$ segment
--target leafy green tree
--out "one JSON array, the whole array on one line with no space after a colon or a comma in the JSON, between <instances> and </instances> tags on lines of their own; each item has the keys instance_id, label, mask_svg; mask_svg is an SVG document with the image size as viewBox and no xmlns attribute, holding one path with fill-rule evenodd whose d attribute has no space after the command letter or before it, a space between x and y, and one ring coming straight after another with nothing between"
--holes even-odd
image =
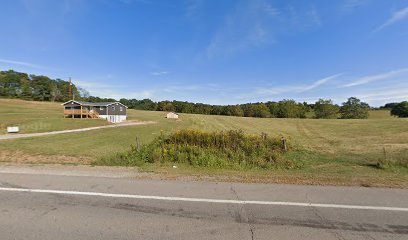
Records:
<instances>
[{"instance_id":1,"label":"leafy green tree","mask_svg":"<svg viewBox=\"0 0 408 240\"><path fill-rule=\"evenodd\" d=\"M270 115L270 117L274 118L278 117L279 113L279 104L276 102L267 102L266 105L269 109Z\"/></svg>"},{"instance_id":2,"label":"leafy green tree","mask_svg":"<svg viewBox=\"0 0 408 240\"><path fill-rule=\"evenodd\" d=\"M158 110L163 111L176 111L176 109L173 104L169 101L161 101L163 102L159 102L158 106Z\"/></svg>"},{"instance_id":3,"label":"leafy green tree","mask_svg":"<svg viewBox=\"0 0 408 240\"><path fill-rule=\"evenodd\" d=\"M354 97L350 97L347 101L343 103L341 109L340 107L341 118L346 119L363 119L368 118L369 112L368 114L369 109L369 105L367 103L363 102L362 103L360 99Z\"/></svg>"},{"instance_id":4,"label":"leafy green tree","mask_svg":"<svg viewBox=\"0 0 408 240\"><path fill-rule=\"evenodd\" d=\"M380 109L391 109L395 107L395 106L399 104L398 102L395 102L391 103L387 103L383 106L380 107Z\"/></svg>"},{"instance_id":5,"label":"leafy green tree","mask_svg":"<svg viewBox=\"0 0 408 240\"><path fill-rule=\"evenodd\" d=\"M90 97L90 95L89 91L81 87L78 87L77 89L79 94L82 100L83 99L85 100ZM59 94L60 96L60 93Z\"/></svg>"},{"instance_id":6,"label":"leafy green tree","mask_svg":"<svg viewBox=\"0 0 408 240\"><path fill-rule=\"evenodd\" d=\"M51 81L48 77L44 76L39 76L31 75L31 86L33 90L33 98L34 100L45 101L50 101L51 99Z\"/></svg>"},{"instance_id":7,"label":"leafy green tree","mask_svg":"<svg viewBox=\"0 0 408 240\"><path fill-rule=\"evenodd\" d=\"M21 81L21 98L24 99L31 99L32 93L32 88L30 86L30 81L27 76L27 78L22 78Z\"/></svg>"},{"instance_id":8,"label":"leafy green tree","mask_svg":"<svg viewBox=\"0 0 408 240\"><path fill-rule=\"evenodd\" d=\"M391 110L391 114L392 116L396 116L402 118L407 118L408 116L408 101L403 101L403 102L396 104Z\"/></svg>"},{"instance_id":9,"label":"leafy green tree","mask_svg":"<svg viewBox=\"0 0 408 240\"><path fill-rule=\"evenodd\" d=\"M237 116L241 117L244 116L244 113L242 109L239 105L235 105L231 106L228 106L228 115L233 116Z\"/></svg>"},{"instance_id":10,"label":"leafy green tree","mask_svg":"<svg viewBox=\"0 0 408 240\"><path fill-rule=\"evenodd\" d=\"M28 90L23 94L23 92L22 85L28 81L29 79L28 74L18 72L11 70L7 71L4 71L0 72L0 96L17 97L22 97L22 96L30 93L27 88L24 90Z\"/></svg>"},{"instance_id":11,"label":"leafy green tree","mask_svg":"<svg viewBox=\"0 0 408 240\"><path fill-rule=\"evenodd\" d=\"M314 108L314 110L316 118L321 118L330 119L337 118L338 112L339 112L339 108L338 106L333 104L332 100L328 99L329 100L320 99L315 103Z\"/></svg>"},{"instance_id":12,"label":"leafy green tree","mask_svg":"<svg viewBox=\"0 0 408 240\"><path fill-rule=\"evenodd\" d=\"M27 75L29 74L17 72L12 70L6 71L0 71L0 96L15 97L29 100L50 101L66 101L69 99L69 95L68 91L69 87L69 83L60 79L51 79L45 76ZM79 93L76 89L75 85L72 86L76 99L79 99Z\"/></svg>"},{"instance_id":13,"label":"leafy green tree","mask_svg":"<svg viewBox=\"0 0 408 240\"><path fill-rule=\"evenodd\" d=\"M265 118L266 118L270 117L271 113L270 115L269 108L265 105L267 104L261 103L257 103L259 104L255 104L253 108L254 108L254 117Z\"/></svg>"},{"instance_id":14,"label":"leafy green tree","mask_svg":"<svg viewBox=\"0 0 408 240\"><path fill-rule=\"evenodd\" d=\"M52 81L50 85L50 98L49 100L53 102L54 102L59 98L61 98L61 92L57 85L55 81Z\"/></svg>"},{"instance_id":15,"label":"leafy green tree","mask_svg":"<svg viewBox=\"0 0 408 240\"><path fill-rule=\"evenodd\" d=\"M253 104L242 104L241 107L244 113L244 116L247 117L254 117L255 115L255 111L253 107Z\"/></svg>"},{"instance_id":16,"label":"leafy green tree","mask_svg":"<svg viewBox=\"0 0 408 240\"><path fill-rule=\"evenodd\" d=\"M277 117L282 118L305 118L308 108L303 105L302 103L298 103L294 100L290 99L291 100L283 100L278 103Z\"/></svg>"},{"instance_id":17,"label":"leafy green tree","mask_svg":"<svg viewBox=\"0 0 408 240\"><path fill-rule=\"evenodd\" d=\"M224 109L223 106L215 105L212 106L211 115L222 115L224 113Z\"/></svg>"}]
</instances>

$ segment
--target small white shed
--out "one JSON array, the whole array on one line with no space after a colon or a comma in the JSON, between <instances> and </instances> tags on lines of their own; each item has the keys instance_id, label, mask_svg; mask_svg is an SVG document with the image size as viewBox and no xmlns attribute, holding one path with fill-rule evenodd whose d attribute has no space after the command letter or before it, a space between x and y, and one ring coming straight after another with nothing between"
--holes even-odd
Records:
<instances>
[{"instance_id":1,"label":"small white shed","mask_svg":"<svg viewBox=\"0 0 408 240\"><path fill-rule=\"evenodd\" d=\"M7 127L7 132L10 133L18 133L19 131L19 127L15 126L17 127Z\"/></svg>"},{"instance_id":2,"label":"small white shed","mask_svg":"<svg viewBox=\"0 0 408 240\"><path fill-rule=\"evenodd\" d=\"M169 112L168 114L167 112L166 118L171 119L178 119L179 115L177 113L173 112Z\"/></svg>"}]
</instances>

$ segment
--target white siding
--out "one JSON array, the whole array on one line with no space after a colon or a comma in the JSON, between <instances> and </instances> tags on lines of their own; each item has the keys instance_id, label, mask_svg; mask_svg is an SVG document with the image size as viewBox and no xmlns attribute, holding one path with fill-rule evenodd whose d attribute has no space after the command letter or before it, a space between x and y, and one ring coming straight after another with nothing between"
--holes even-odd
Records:
<instances>
[{"instance_id":1,"label":"white siding","mask_svg":"<svg viewBox=\"0 0 408 240\"><path fill-rule=\"evenodd\" d=\"M172 119L178 119L178 114L177 114L173 112L169 112L171 113L167 113L166 117Z\"/></svg>"},{"instance_id":2,"label":"white siding","mask_svg":"<svg viewBox=\"0 0 408 240\"><path fill-rule=\"evenodd\" d=\"M119 123L127 120L127 116L125 115L99 115L99 118L105 119L110 122L115 123Z\"/></svg>"}]
</instances>

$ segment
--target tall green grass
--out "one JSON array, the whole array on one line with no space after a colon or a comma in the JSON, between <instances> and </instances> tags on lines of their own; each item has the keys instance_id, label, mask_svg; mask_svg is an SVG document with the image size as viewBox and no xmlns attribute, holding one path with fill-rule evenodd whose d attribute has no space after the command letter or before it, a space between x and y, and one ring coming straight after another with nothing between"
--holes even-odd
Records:
<instances>
[{"instance_id":1,"label":"tall green grass","mask_svg":"<svg viewBox=\"0 0 408 240\"><path fill-rule=\"evenodd\" d=\"M181 130L168 135L162 134L149 144L140 145L137 140L136 144L132 145L130 150L123 153L119 153L99 159L95 164L104 165L112 165L139 166L147 163L172 164L185 164L197 167L228 169L239 169L260 168L264 169L273 168L292 168L299 167L295 162L287 160L284 156L285 152L283 144L281 139L277 137L271 137L264 133L257 135L252 135L246 134L241 130L236 130L205 132L198 130Z\"/></svg>"}]
</instances>

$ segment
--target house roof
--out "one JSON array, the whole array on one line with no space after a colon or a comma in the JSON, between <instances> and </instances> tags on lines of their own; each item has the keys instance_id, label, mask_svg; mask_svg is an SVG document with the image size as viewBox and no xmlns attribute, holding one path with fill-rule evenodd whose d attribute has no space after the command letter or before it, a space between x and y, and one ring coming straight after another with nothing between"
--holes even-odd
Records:
<instances>
[{"instance_id":1,"label":"house roof","mask_svg":"<svg viewBox=\"0 0 408 240\"><path fill-rule=\"evenodd\" d=\"M79 105L86 106L93 106L97 107L102 106L108 106L114 104L118 104L122 105L127 108L129 108L123 104L119 102L99 102L95 103L91 102L87 102L72 100L70 100L60 105L65 105L69 103L75 103Z\"/></svg>"}]
</instances>

